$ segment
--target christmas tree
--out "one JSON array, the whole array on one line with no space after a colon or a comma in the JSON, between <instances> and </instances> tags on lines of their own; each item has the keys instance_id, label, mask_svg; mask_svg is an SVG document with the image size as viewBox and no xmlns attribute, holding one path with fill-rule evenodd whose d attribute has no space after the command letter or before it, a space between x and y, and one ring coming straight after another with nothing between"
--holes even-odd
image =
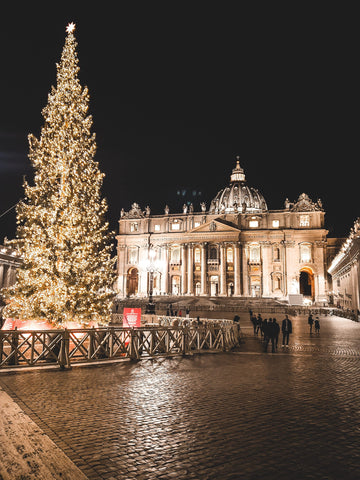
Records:
<instances>
[{"instance_id":1,"label":"christmas tree","mask_svg":"<svg viewBox=\"0 0 360 480\"><path fill-rule=\"evenodd\" d=\"M57 326L72 320L82 324L92 321L106 322L110 318L113 293L112 285L115 279L114 262L111 253L111 237L105 217L107 210L106 199L101 199L101 189L104 175L94 160L96 149L95 134L91 134L92 117L88 114L89 96L87 87L82 88L78 78L79 67L74 32L74 23L67 26L67 35L60 62L57 66L57 83L48 96L48 103L42 112L45 121L39 139L29 134L29 157L34 169L33 186L24 180L25 198L17 206L17 234L13 241L22 255L24 263L17 273L17 283L5 293L7 301L6 315L24 319L46 319Z\"/></svg>"}]
</instances>

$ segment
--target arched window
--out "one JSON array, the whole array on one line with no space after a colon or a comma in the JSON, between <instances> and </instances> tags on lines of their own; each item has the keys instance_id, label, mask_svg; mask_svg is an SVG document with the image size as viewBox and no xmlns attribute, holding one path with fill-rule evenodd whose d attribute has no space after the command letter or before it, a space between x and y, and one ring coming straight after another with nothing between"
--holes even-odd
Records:
<instances>
[{"instance_id":1,"label":"arched window","mask_svg":"<svg viewBox=\"0 0 360 480\"><path fill-rule=\"evenodd\" d=\"M180 247L176 246L174 246L171 250L171 258L170 262L173 264L179 264L180 262Z\"/></svg>"},{"instance_id":2,"label":"arched window","mask_svg":"<svg viewBox=\"0 0 360 480\"><path fill-rule=\"evenodd\" d=\"M233 256L234 258L233 252L233 248L229 247L230 248L227 248L226 252L227 258L227 262L229 263L233 263Z\"/></svg>"},{"instance_id":3,"label":"arched window","mask_svg":"<svg viewBox=\"0 0 360 480\"><path fill-rule=\"evenodd\" d=\"M254 245L250 245L249 257L250 261L250 262L259 263L260 261L260 246L257 244L252 244Z\"/></svg>"},{"instance_id":4,"label":"arched window","mask_svg":"<svg viewBox=\"0 0 360 480\"><path fill-rule=\"evenodd\" d=\"M194 253L194 262L197 263L201 263L201 253L200 248L196 247L198 248L195 248Z\"/></svg>"},{"instance_id":5,"label":"arched window","mask_svg":"<svg viewBox=\"0 0 360 480\"><path fill-rule=\"evenodd\" d=\"M275 276L273 280L273 289L274 291L279 290L281 290L281 280L280 276Z\"/></svg>"}]
</instances>

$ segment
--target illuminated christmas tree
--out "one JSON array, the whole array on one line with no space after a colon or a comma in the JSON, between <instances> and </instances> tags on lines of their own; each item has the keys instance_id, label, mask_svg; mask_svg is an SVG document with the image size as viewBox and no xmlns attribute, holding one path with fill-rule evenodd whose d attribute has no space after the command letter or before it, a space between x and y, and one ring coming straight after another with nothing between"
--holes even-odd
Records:
<instances>
[{"instance_id":1,"label":"illuminated christmas tree","mask_svg":"<svg viewBox=\"0 0 360 480\"><path fill-rule=\"evenodd\" d=\"M29 134L29 157L34 169L34 180L32 186L24 180L25 199L17 206L17 233L14 242L22 255L25 264L18 271L16 284L6 292L7 302L6 315L24 319L46 319L57 326L71 320L83 324L92 320L106 322L110 317L113 295L112 285L115 279L114 262L111 253L111 237L105 217L107 206L106 200L101 198L101 189L104 175L94 160L96 149L95 134L91 134L92 117L87 115L89 100L88 89L81 87L78 77L79 70L73 24L69 24L60 63L57 67L57 84L48 97L48 103L42 113L45 121L39 140Z\"/></svg>"}]
</instances>

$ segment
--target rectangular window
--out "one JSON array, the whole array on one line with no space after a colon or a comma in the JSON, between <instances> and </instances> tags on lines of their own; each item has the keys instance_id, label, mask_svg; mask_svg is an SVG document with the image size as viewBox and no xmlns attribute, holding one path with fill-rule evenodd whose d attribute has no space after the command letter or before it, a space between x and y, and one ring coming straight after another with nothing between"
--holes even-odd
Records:
<instances>
[{"instance_id":1,"label":"rectangular window","mask_svg":"<svg viewBox=\"0 0 360 480\"><path fill-rule=\"evenodd\" d=\"M180 224L178 223L172 223L171 225L171 229L174 230L180 230Z\"/></svg>"},{"instance_id":2,"label":"rectangular window","mask_svg":"<svg viewBox=\"0 0 360 480\"><path fill-rule=\"evenodd\" d=\"M138 262L138 249L135 247L130 247L128 251L128 263L133 264L137 264Z\"/></svg>"},{"instance_id":3,"label":"rectangular window","mask_svg":"<svg viewBox=\"0 0 360 480\"><path fill-rule=\"evenodd\" d=\"M311 262L311 245L301 245L300 248L300 258L301 262Z\"/></svg>"},{"instance_id":4,"label":"rectangular window","mask_svg":"<svg viewBox=\"0 0 360 480\"><path fill-rule=\"evenodd\" d=\"M300 221L299 223L301 227L306 227L310 226L310 219L309 215L300 215Z\"/></svg>"},{"instance_id":5,"label":"rectangular window","mask_svg":"<svg viewBox=\"0 0 360 480\"><path fill-rule=\"evenodd\" d=\"M161 229L159 224L155 224L154 229L156 231L160 231L160 229Z\"/></svg>"},{"instance_id":6,"label":"rectangular window","mask_svg":"<svg viewBox=\"0 0 360 480\"><path fill-rule=\"evenodd\" d=\"M254 245L250 247L250 262L254 262L256 263L260 262L260 246L256 245Z\"/></svg>"},{"instance_id":7,"label":"rectangular window","mask_svg":"<svg viewBox=\"0 0 360 480\"><path fill-rule=\"evenodd\" d=\"M279 220L273 220L272 223L273 228L279 228Z\"/></svg>"},{"instance_id":8,"label":"rectangular window","mask_svg":"<svg viewBox=\"0 0 360 480\"><path fill-rule=\"evenodd\" d=\"M133 232L137 232L138 230L138 223L133 222L135 223L131 223L130 227L130 231Z\"/></svg>"},{"instance_id":9,"label":"rectangular window","mask_svg":"<svg viewBox=\"0 0 360 480\"><path fill-rule=\"evenodd\" d=\"M195 228L199 226L200 226L200 222L195 222L194 224L194 228Z\"/></svg>"},{"instance_id":10,"label":"rectangular window","mask_svg":"<svg viewBox=\"0 0 360 480\"><path fill-rule=\"evenodd\" d=\"M249 223L249 227L252 228L257 228L259 223L258 220L250 220Z\"/></svg>"}]
</instances>

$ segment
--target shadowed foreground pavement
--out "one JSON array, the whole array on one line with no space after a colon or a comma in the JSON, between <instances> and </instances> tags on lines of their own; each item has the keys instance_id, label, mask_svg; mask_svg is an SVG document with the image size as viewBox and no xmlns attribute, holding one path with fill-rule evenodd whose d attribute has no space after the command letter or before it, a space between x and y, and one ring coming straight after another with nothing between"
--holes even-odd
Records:
<instances>
[{"instance_id":1,"label":"shadowed foreground pavement","mask_svg":"<svg viewBox=\"0 0 360 480\"><path fill-rule=\"evenodd\" d=\"M339 317L321 317L321 335L310 335L305 317L294 317L289 349L279 346L277 353L265 353L259 339L254 337L247 316L240 319L246 342L235 352L183 357L161 358L133 363L127 362L87 368L76 367L69 371L51 370L34 370L19 374L0 374L0 386L37 426L41 435L54 442L72 462L66 464L59 457L59 467L65 470L50 478L85 478L67 472L71 465L78 468L90 479L167 479L188 480L282 479L359 479L360 465L360 324ZM7 476L8 457L0 469L4 479L42 478L38 476ZM0 431L0 442L16 441ZM23 452L14 450L21 458Z\"/></svg>"}]
</instances>

